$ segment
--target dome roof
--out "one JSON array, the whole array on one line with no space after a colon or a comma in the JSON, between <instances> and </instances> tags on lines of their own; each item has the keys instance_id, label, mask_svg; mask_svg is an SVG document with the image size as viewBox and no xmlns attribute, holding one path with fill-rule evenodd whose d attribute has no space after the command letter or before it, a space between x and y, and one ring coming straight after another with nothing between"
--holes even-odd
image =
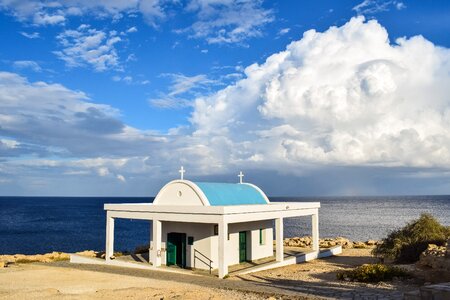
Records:
<instances>
[{"instance_id":1,"label":"dome roof","mask_svg":"<svg viewBox=\"0 0 450 300\"><path fill-rule=\"evenodd\" d=\"M159 205L190 205L219 206L265 204L270 203L267 197L262 190L253 184L245 183L240 184L224 183L198 182L193 182L186 180L174 180L165 185L160 191L152 204Z\"/></svg>"},{"instance_id":2,"label":"dome roof","mask_svg":"<svg viewBox=\"0 0 450 300\"><path fill-rule=\"evenodd\" d=\"M263 192L260 189L253 185L244 183L242 184L218 183L199 182L194 182L202 191L205 195L209 202L211 206L237 205L260 204L267 204L268 202L267 198Z\"/></svg>"}]
</instances>

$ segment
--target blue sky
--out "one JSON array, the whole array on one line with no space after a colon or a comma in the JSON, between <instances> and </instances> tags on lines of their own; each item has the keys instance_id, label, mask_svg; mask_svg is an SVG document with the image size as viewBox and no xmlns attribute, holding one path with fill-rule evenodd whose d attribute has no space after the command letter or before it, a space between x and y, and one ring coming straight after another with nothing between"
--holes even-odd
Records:
<instances>
[{"instance_id":1,"label":"blue sky","mask_svg":"<svg viewBox=\"0 0 450 300\"><path fill-rule=\"evenodd\" d=\"M243 170L248 180L260 185L271 195L449 194L450 143L449 54L450 4L446 1L249 1L245 0L135 1L17 1L0 0L0 163L0 195L112 195L153 196L163 183L177 176L178 167L184 164L189 179L235 181L237 172Z\"/></svg>"}]
</instances>

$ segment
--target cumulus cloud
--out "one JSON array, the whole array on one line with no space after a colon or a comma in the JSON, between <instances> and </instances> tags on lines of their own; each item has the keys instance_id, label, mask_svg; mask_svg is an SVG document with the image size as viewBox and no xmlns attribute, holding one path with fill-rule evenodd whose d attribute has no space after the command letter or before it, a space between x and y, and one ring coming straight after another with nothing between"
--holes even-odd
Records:
<instances>
[{"instance_id":1,"label":"cumulus cloud","mask_svg":"<svg viewBox=\"0 0 450 300\"><path fill-rule=\"evenodd\" d=\"M162 184L168 177L174 177L179 166L184 164L190 176L224 174L238 170L275 171L285 174L301 175L315 167L317 178L322 178L332 169L334 178L340 178L343 168L352 169L358 178L363 174L354 168L367 167L386 178L388 169L411 176L450 169L450 74L450 50L435 45L421 36L417 36L390 41L386 29L375 20L365 21L364 17L357 17L340 27L331 27L322 33L312 30L305 32L302 38L289 44L284 51L270 55L264 63L246 66L243 76L219 91L198 90L194 97L190 125L174 128L164 134L132 128L121 121L119 112L111 106L93 103L83 92L71 90L61 85L30 81L16 74L4 72L0 74L0 153L5 159L0 168L0 180L15 178L12 174L28 174L30 187L34 181L40 189L43 182L38 180L44 173L58 183L62 174L94 186L111 180L124 182L119 186L145 187L150 181ZM179 99L206 77L174 76L172 87L165 93Z\"/></svg>"},{"instance_id":2,"label":"cumulus cloud","mask_svg":"<svg viewBox=\"0 0 450 300\"><path fill-rule=\"evenodd\" d=\"M214 149L215 156L230 163L271 166L312 164L321 165L393 166L418 167L450 167L450 105L448 97L450 90L450 50L434 45L422 37L401 38L391 44L386 30L375 20L365 22L363 16L352 19L341 27L332 27L322 33L312 30L306 31L301 39L290 44L284 51L272 55L262 65L254 64L245 69L246 78L210 96L196 98L192 120L197 137L207 137L204 144ZM220 136L213 143L210 136Z\"/></svg>"},{"instance_id":3,"label":"cumulus cloud","mask_svg":"<svg viewBox=\"0 0 450 300\"><path fill-rule=\"evenodd\" d=\"M70 67L77 67L86 65L90 65L97 71L101 72L110 69L120 69L120 63L115 44L121 41L121 39L115 31L105 32L90 27L89 25L84 24L79 26L76 30L66 30L57 36L58 41L62 49L54 52L61 60L65 61L66 65Z\"/></svg>"}]
</instances>

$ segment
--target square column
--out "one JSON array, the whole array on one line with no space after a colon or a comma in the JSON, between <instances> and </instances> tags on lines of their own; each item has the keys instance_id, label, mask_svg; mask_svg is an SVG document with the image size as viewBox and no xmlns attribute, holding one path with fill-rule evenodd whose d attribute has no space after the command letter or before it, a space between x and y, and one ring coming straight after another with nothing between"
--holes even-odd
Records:
<instances>
[{"instance_id":1,"label":"square column","mask_svg":"<svg viewBox=\"0 0 450 300\"><path fill-rule=\"evenodd\" d=\"M108 213L107 211L106 222L106 240L105 253L105 257L106 261L110 261L114 254L114 218L110 217L109 211Z\"/></svg>"},{"instance_id":2,"label":"square column","mask_svg":"<svg viewBox=\"0 0 450 300\"><path fill-rule=\"evenodd\" d=\"M161 256L162 234L162 222L158 220L153 220L152 223L152 248L151 252L152 262L154 267L158 267L161 266L161 260L162 262Z\"/></svg>"},{"instance_id":3,"label":"square column","mask_svg":"<svg viewBox=\"0 0 450 300\"><path fill-rule=\"evenodd\" d=\"M218 225L218 236L219 242L218 240L219 248L219 253L218 272L219 278L224 278L228 273L228 265L226 253L226 246L228 234L228 223L221 221Z\"/></svg>"},{"instance_id":4,"label":"square column","mask_svg":"<svg viewBox=\"0 0 450 300\"><path fill-rule=\"evenodd\" d=\"M312 249L315 251L319 251L319 227L318 210L317 213L312 215Z\"/></svg>"},{"instance_id":5,"label":"square column","mask_svg":"<svg viewBox=\"0 0 450 300\"><path fill-rule=\"evenodd\" d=\"M284 260L284 252L283 235L284 229L283 218L281 217L276 219L275 220L276 240L276 261L280 262Z\"/></svg>"}]
</instances>

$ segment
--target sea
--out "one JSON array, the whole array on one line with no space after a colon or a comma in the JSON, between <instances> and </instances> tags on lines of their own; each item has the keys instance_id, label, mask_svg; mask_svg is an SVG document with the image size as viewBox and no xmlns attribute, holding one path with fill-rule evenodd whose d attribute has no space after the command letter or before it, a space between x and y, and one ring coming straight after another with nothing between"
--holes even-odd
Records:
<instances>
[{"instance_id":1,"label":"sea","mask_svg":"<svg viewBox=\"0 0 450 300\"><path fill-rule=\"evenodd\" d=\"M105 237L105 212L102 207L106 203L133 203L152 202L154 198L115 198L93 197L0 197L0 254L27 254L46 253L54 251L71 252L86 250L104 251ZM442 196L407 196L353 197L271 197L270 201L290 201L320 202L319 219L320 237L335 237L340 236L355 240L381 239L390 232L417 218L423 213L430 213L446 226L450 226L450 195ZM118 219L115 223L115 250L120 251L131 251L137 246L148 244L150 234L150 221ZM310 235L311 231L310 222L311 217L285 218L284 236L288 237Z\"/></svg>"}]
</instances>

